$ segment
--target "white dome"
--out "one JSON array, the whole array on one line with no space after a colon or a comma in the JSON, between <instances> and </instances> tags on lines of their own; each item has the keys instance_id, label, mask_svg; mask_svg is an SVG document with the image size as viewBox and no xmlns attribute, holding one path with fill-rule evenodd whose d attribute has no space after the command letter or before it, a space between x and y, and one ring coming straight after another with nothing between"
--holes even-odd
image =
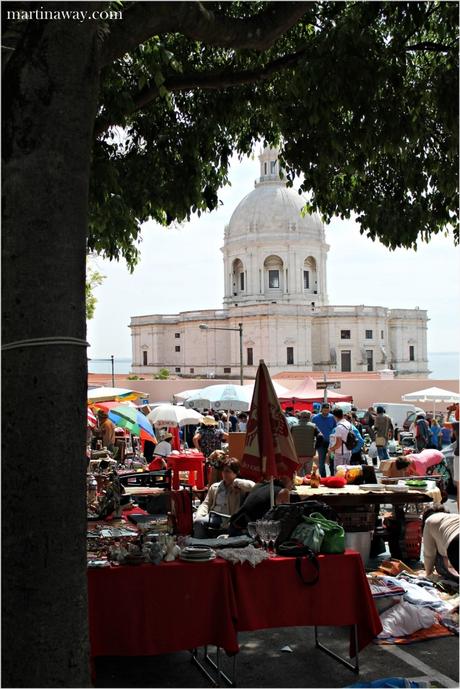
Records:
<instances>
[{"instance_id":1,"label":"white dome","mask_svg":"<svg viewBox=\"0 0 460 689\"><path fill-rule=\"evenodd\" d=\"M255 189L243 198L234 211L226 229L226 240L232 240L253 232L260 240L261 236L274 236L278 237L284 233L296 234L299 239L314 239L325 242L324 226L317 214L309 215L301 215L306 202L305 198L291 188L286 188L285 183L281 181L262 181L258 183Z\"/></svg>"}]
</instances>

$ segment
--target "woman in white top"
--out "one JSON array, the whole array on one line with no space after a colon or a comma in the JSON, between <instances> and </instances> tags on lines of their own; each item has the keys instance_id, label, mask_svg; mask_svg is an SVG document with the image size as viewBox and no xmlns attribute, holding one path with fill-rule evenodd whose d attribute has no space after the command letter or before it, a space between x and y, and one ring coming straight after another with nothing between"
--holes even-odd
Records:
<instances>
[{"instance_id":1,"label":"woman in white top","mask_svg":"<svg viewBox=\"0 0 460 689\"><path fill-rule=\"evenodd\" d=\"M433 573L436 561L436 557L438 553L444 560L445 565L450 574L458 577L459 561L459 545L460 523L460 515L456 513L448 513L443 506L432 507L425 510L423 517L423 545L424 563L425 571L427 576Z\"/></svg>"}]
</instances>

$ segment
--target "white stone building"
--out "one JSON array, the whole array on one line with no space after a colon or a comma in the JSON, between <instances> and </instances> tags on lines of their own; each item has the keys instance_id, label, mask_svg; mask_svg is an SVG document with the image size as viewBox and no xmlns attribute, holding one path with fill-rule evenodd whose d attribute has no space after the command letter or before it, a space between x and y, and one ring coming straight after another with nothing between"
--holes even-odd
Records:
<instances>
[{"instance_id":1,"label":"white stone building","mask_svg":"<svg viewBox=\"0 0 460 689\"><path fill-rule=\"evenodd\" d=\"M419 309L390 309L380 306L332 306L328 304L326 263L329 246L325 240L324 226L318 215L301 215L306 200L279 178L277 150L265 149L260 156L260 178L255 187L237 206L224 232L223 258L225 287L223 309L192 311L171 315L136 316L131 318L133 372L139 374L155 373L164 368L177 375L193 377L239 378L240 338L238 327L242 324L244 376L248 378L255 376L259 359L264 359L272 374L284 371L369 371L392 368L396 375L427 377L427 312Z\"/></svg>"}]
</instances>

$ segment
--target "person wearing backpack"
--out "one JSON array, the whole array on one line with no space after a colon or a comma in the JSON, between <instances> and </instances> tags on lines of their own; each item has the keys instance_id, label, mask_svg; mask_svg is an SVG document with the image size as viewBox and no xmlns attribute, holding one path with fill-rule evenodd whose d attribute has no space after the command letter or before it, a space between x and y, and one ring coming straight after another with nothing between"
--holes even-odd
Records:
<instances>
[{"instance_id":1,"label":"person wearing backpack","mask_svg":"<svg viewBox=\"0 0 460 689\"><path fill-rule=\"evenodd\" d=\"M331 411L337 423L337 424L334 430L335 439L335 443L329 446L329 452L334 452L334 463L335 469L339 465L350 464L350 460L352 452L357 443L357 441L352 429L350 422L344 418L343 410L340 408L335 408Z\"/></svg>"},{"instance_id":2,"label":"person wearing backpack","mask_svg":"<svg viewBox=\"0 0 460 689\"><path fill-rule=\"evenodd\" d=\"M350 462L351 465L357 465L366 464L367 462L363 457L361 452L364 445L364 439L362 435L362 426L359 421L355 412L352 412L351 415L346 415L347 420L351 422L352 430L357 440L357 444L352 451Z\"/></svg>"}]
</instances>

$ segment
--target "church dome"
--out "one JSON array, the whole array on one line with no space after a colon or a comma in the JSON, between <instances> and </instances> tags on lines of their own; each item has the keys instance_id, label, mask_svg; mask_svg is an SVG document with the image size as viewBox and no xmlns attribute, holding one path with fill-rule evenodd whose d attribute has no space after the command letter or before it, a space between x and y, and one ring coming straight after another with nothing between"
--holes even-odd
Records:
<instances>
[{"instance_id":1,"label":"church dome","mask_svg":"<svg viewBox=\"0 0 460 689\"><path fill-rule=\"evenodd\" d=\"M279 177L278 150L266 148L259 157L261 168L260 180L255 183L255 189L245 196L238 205L232 215L225 233L227 241L236 240L253 233L259 239L288 234L292 240L295 236L299 240L317 240L321 242L325 241L324 227L319 216L315 214L301 215L307 200L293 189L286 186L286 182Z\"/></svg>"}]
</instances>

